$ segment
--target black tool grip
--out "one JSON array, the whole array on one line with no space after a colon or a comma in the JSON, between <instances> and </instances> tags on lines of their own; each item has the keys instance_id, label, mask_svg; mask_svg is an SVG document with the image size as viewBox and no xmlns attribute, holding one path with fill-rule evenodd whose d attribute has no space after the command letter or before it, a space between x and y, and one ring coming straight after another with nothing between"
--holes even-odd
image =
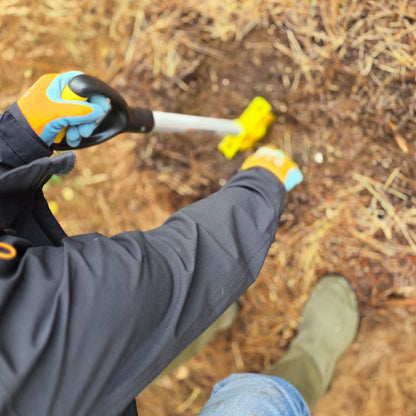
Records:
<instances>
[{"instance_id":1,"label":"black tool grip","mask_svg":"<svg viewBox=\"0 0 416 416\"><path fill-rule=\"evenodd\" d=\"M82 74L73 78L68 85L71 90L76 94L82 97L87 98L97 94L103 95L110 100L111 108L89 138L82 138L81 142L77 148L84 148L96 145L108 140L121 133L126 132L137 132L144 133L152 131L154 127L154 120L152 110L137 108L131 108L120 94L111 87L99 79L90 75ZM55 150L69 150L74 148L69 146L64 138L61 143L53 143L51 147Z\"/></svg>"}]
</instances>

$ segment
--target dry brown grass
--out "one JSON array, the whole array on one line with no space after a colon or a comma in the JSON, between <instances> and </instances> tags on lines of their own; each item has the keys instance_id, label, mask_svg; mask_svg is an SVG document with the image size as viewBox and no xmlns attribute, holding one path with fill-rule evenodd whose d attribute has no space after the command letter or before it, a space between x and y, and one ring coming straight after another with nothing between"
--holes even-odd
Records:
<instances>
[{"instance_id":1,"label":"dry brown grass","mask_svg":"<svg viewBox=\"0 0 416 416\"><path fill-rule=\"evenodd\" d=\"M186 368L145 392L141 399L142 415L195 414L205 400L214 381L232 371L258 371L281 356L296 329L300 311L314 282L326 271L346 274L357 289L365 319L358 340L345 360L330 396L317 414L330 414L325 409L331 401L331 414L415 414L414 350L416 266L415 150L416 2L412 0L357 1L325 0L280 0L162 1L102 0L76 1L0 0L1 50L0 68L1 108L11 104L41 73L78 68L110 82L132 103L158 109L235 118L255 94L265 95L276 109L277 121L266 140L277 144L291 154L304 170L305 182L290 193L278 236L272 247L258 282L242 299L242 314L233 329L222 335ZM215 149L218 138L209 136L125 136L100 147L78 153L78 166L63 184L50 184L47 194L59 205L58 217L70 234L97 230L108 235L134 228L148 229L160 224L173 210L217 190L241 162L243 154L227 164ZM161 393L167 401L160 403Z\"/></svg>"},{"instance_id":2,"label":"dry brown grass","mask_svg":"<svg viewBox=\"0 0 416 416\"><path fill-rule=\"evenodd\" d=\"M355 415L372 416L379 413L394 415L416 415L414 404L416 397L414 386L414 369L412 364L416 358L416 344L415 331L416 325L414 311L390 308L385 311L370 314L363 323L361 332L351 349L349 354L341 359L333 385L326 397L320 402L316 411L316 415ZM383 403L381 408L380 401Z\"/></svg>"}]
</instances>

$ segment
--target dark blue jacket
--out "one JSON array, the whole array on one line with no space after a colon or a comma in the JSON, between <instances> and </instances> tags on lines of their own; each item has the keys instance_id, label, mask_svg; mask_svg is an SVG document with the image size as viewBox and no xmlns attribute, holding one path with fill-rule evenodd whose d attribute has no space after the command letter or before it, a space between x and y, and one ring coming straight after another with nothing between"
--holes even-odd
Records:
<instances>
[{"instance_id":1,"label":"dark blue jacket","mask_svg":"<svg viewBox=\"0 0 416 416\"><path fill-rule=\"evenodd\" d=\"M273 175L262 169L253 169L236 174L226 186L218 192L175 213L161 227L145 232L126 232L109 238L98 234L91 234L67 237L50 212L40 189L52 174L64 174L70 171L76 159L71 151L51 158L51 151L30 129L13 106L0 117L0 242L14 246L19 254L13 259L0 258L0 415L14 416L119 415L139 392L145 387L194 339L201 333L255 281L276 232L279 218L283 209L285 188Z\"/></svg>"}]
</instances>

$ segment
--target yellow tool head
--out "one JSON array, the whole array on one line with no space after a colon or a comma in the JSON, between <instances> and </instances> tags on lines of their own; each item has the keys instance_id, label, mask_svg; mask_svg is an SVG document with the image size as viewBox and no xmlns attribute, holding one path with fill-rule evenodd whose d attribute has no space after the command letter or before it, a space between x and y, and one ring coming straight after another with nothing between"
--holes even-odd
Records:
<instances>
[{"instance_id":1,"label":"yellow tool head","mask_svg":"<svg viewBox=\"0 0 416 416\"><path fill-rule=\"evenodd\" d=\"M231 159L238 151L247 150L253 148L256 142L263 138L267 132L268 128L275 119L275 115L273 114L271 105L262 97L255 97L237 121L242 127L242 132L237 135L226 135L217 147L224 155L227 159Z\"/></svg>"}]
</instances>

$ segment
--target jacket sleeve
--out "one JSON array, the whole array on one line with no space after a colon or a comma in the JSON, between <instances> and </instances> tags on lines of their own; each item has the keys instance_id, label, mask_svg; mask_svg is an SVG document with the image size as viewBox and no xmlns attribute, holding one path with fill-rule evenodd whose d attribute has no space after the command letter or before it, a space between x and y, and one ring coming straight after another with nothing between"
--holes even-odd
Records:
<instances>
[{"instance_id":1,"label":"jacket sleeve","mask_svg":"<svg viewBox=\"0 0 416 416\"><path fill-rule=\"evenodd\" d=\"M285 187L271 174L260 167L239 173L220 191L175 213L161 227L145 232L128 232L109 238L96 234L64 238L62 247L40 247L27 249L14 273L8 280L7 296L10 307L7 320L0 318L3 348L9 359L0 363L0 396L2 379L5 384L19 373L19 388L7 392L8 402L17 414L50 415L118 415L136 395L157 376L159 372L195 338L201 333L254 282L274 239L285 198Z\"/></svg>"},{"instance_id":2,"label":"jacket sleeve","mask_svg":"<svg viewBox=\"0 0 416 416\"><path fill-rule=\"evenodd\" d=\"M31 162L36 159L49 156L53 153L48 146L34 133L17 107L16 102L7 111L0 115L0 174L17 167Z\"/></svg>"}]
</instances>

